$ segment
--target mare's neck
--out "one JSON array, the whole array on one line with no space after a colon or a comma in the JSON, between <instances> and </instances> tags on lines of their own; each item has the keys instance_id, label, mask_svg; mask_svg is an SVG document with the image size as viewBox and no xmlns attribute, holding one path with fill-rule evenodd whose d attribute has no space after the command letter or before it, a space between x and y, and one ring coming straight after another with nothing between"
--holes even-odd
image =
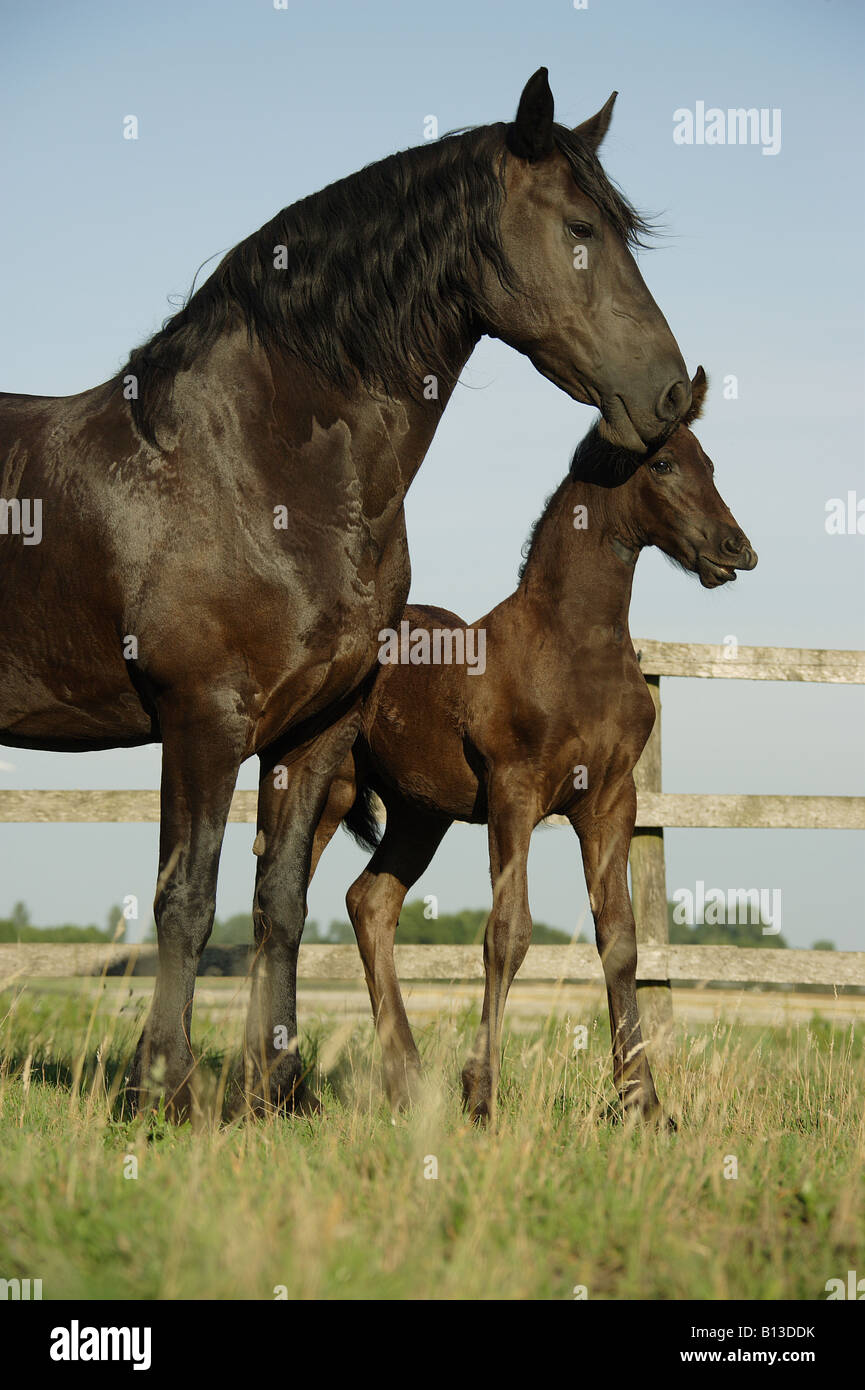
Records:
<instances>
[{"instance_id":1,"label":"mare's neck","mask_svg":"<svg viewBox=\"0 0 865 1390\"><path fill-rule=\"evenodd\" d=\"M263 449L257 463L281 478L292 453L331 436L335 451L351 454L369 514L386 513L389 518L400 505L428 449L456 382L478 338L467 330L464 341L449 344L449 377L438 377L427 393L404 387L394 388L388 395L370 392L360 384L350 392L323 380L297 356L277 347L250 343L245 330L236 325L222 334L212 348L176 379L173 392L176 418L198 420L202 411L210 418L221 417L221 430L248 438L263 429L279 441L279 450ZM245 386L239 395L234 384L240 379Z\"/></svg>"}]
</instances>

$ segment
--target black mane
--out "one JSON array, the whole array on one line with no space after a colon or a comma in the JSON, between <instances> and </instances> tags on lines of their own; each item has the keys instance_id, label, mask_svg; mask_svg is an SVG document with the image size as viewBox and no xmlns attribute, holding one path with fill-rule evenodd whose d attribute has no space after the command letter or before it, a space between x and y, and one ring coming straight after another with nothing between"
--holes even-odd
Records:
<instances>
[{"instance_id":1,"label":"black mane","mask_svg":"<svg viewBox=\"0 0 865 1390\"><path fill-rule=\"evenodd\" d=\"M633 248L647 245L656 228L651 218L639 213L608 176L593 150L569 128L556 124L553 128L554 143L569 164L577 186L594 201L622 239Z\"/></svg>"},{"instance_id":2,"label":"black mane","mask_svg":"<svg viewBox=\"0 0 865 1390\"><path fill-rule=\"evenodd\" d=\"M612 488L627 482L637 469L654 452L654 448L640 456L606 440L601 434L599 419L576 446L569 468L569 478L574 481L589 482L601 487Z\"/></svg>"},{"instance_id":3,"label":"black mane","mask_svg":"<svg viewBox=\"0 0 865 1390\"><path fill-rule=\"evenodd\" d=\"M504 194L505 126L499 123L449 135L436 142L391 155L286 208L227 254L209 278L146 344L134 350L114 381L118 387L129 374L137 378L137 398L130 403L137 428L151 443L170 403L175 376L209 348L233 322L245 325L250 340L291 352L345 392L359 385L387 394L401 388L421 395L425 375L448 379L451 345L463 339L466 325L485 320L488 308L478 289L481 270L491 270L507 289L519 288L501 245L499 216ZM572 168L576 182L596 202L618 233L633 246L650 228L607 177L593 152L570 129L554 126L554 142ZM274 247L285 247L286 269L274 268Z\"/></svg>"},{"instance_id":4,"label":"black mane","mask_svg":"<svg viewBox=\"0 0 865 1390\"><path fill-rule=\"evenodd\" d=\"M547 498L543 511L534 523L522 548L522 562L518 570L518 579L522 581L543 523L556 511L560 497L572 482L587 482L603 488L616 488L629 480L650 454L640 456L608 442L599 432L599 419L576 446L567 475L556 491Z\"/></svg>"}]
</instances>

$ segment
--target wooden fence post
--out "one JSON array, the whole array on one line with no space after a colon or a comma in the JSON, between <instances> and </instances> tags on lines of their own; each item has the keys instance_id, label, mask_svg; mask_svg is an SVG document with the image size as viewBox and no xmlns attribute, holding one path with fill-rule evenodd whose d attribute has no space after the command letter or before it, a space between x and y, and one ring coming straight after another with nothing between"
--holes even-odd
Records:
<instances>
[{"instance_id":1,"label":"wooden fence post","mask_svg":"<svg viewBox=\"0 0 865 1390\"><path fill-rule=\"evenodd\" d=\"M632 899L635 917L638 952L642 945L669 945L664 844L664 834L661 826L635 829L630 851ZM667 979L638 982L637 995L643 1035L651 1050L656 1054L664 1048L672 1027L673 1014L671 982ZM648 674L645 678L655 706L655 725L634 773L637 793L662 791L660 676Z\"/></svg>"}]
</instances>

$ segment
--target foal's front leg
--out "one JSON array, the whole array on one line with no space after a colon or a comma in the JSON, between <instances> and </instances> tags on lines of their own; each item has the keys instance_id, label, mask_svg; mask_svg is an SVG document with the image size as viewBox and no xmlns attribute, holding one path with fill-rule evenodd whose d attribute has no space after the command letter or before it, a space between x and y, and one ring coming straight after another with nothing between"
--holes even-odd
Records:
<instances>
[{"instance_id":1,"label":"foal's front leg","mask_svg":"<svg viewBox=\"0 0 865 1390\"><path fill-rule=\"evenodd\" d=\"M387 822L384 835L368 866L347 891L346 904L357 937L382 1056L385 1089L393 1109L407 1108L416 1093L421 1061L409 1024L394 961L394 941L402 905L409 890L428 867L451 822L448 818L420 811L391 792L387 802Z\"/></svg>"},{"instance_id":2,"label":"foal's front leg","mask_svg":"<svg viewBox=\"0 0 865 1390\"><path fill-rule=\"evenodd\" d=\"M584 803L572 821L580 840L587 886L596 929L596 940L603 967L607 989L615 1083L625 1114L637 1114L640 1118L657 1121L663 1118L642 1036L636 996L637 947L634 916L627 881L628 854L636 817L636 795L631 774L613 792L606 790L591 802Z\"/></svg>"},{"instance_id":3,"label":"foal's front leg","mask_svg":"<svg viewBox=\"0 0 865 1390\"><path fill-rule=\"evenodd\" d=\"M306 1086L298 1045L296 1007L297 960L306 912L306 892L311 870L314 837L335 775L353 744L359 721L359 705L301 750L286 750L283 764L279 745L261 755L256 849L258 858L253 916L256 950L245 1042L245 1084L247 1103L251 1110L318 1108Z\"/></svg>"},{"instance_id":4,"label":"foal's front leg","mask_svg":"<svg viewBox=\"0 0 865 1390\"><path fill-rule=\"evenodd\" d=\"M491 783L489 794L489 839L493 905L485 930L484 959L486 980L481 1023L473 1049L463 1069L462 1078L464 1106L475 1121L494 1120L500 1067L503 1018L508 991L530 945L532 930L527 884L527 860L532 830L537 820L531 788L519 785L516 779L501 777Z\"/></svg>"}]
</instances>

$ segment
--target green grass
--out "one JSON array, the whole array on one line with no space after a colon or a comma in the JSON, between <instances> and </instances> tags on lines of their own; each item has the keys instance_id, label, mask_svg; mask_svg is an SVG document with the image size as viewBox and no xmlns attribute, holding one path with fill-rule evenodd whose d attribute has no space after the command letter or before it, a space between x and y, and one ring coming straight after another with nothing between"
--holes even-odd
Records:
<instances>
[{"instance_id":1,"label":"green grass","mask_svg":"<svg viewBox=\"0 0 865 1390\"><path fill-rule=\"evenodd\" d=\"M371 1025L329 1021L303 1036L303 1053L325 1107L321 1117L199 1127L125 1118L117 1092L140 1025L141 1003L120 987L101 992L88 987L0 994L0 1277L42 1278L44 1298L269 1299L284 1285L289 1298L571 1299L578 1284L594 1299L822 1299L827 1279L865 1270L865 1031L834 1028L822 1020L774 1030L730 1024L676 1030L669 1055L654 1068L660 1095L681 1126L673 1136L627 1128L615 1119L606 1018L592 1020L589 1049L574 1055L563 1020L507 1037L498 1132L477 1131L461 1115L457 1081L475 1019L443 1017L418 1034L428 1078L425 1099L412 1114L393 1120L381 1099ZM215 1009L195 1021L203 1067L216 1085L236 1056L242 1020ZM738 1161L738 1178L723 1177L728 1154ZM437 1161L438 1178L424 1178L430 1155Z\"/></svg>"}]
</instances>

